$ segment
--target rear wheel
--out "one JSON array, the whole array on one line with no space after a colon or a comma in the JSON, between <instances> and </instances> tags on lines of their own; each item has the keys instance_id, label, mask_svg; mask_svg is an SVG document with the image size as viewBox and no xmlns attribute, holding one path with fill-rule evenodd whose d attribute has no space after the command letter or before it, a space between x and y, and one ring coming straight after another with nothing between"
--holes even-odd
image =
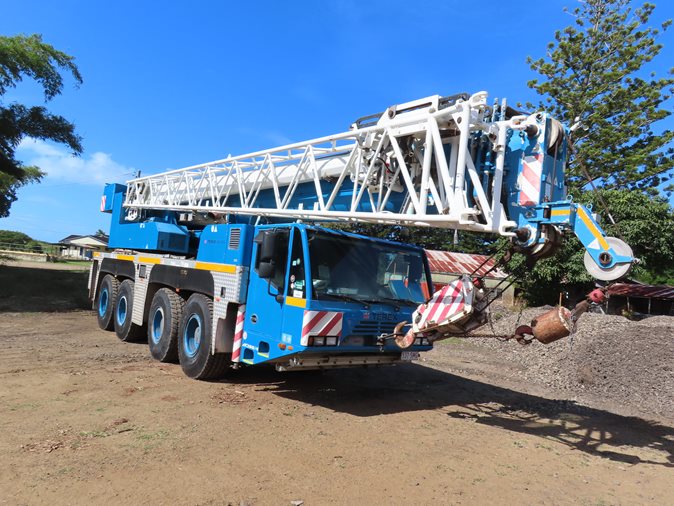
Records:
<instances>
[{"instance_id":1,"label":"rear wheel","mask_svg":"<svg viewBox=\"0 0 674 506\"><path fill-rule=\"evenodd\" d=\"M178 337L181 319L186 302L176 293L168 288L162 288L156 292L153 298L148 317L148 341L150 352L153 358L162 362L178 362Z\"/></svg>"},{"instance_id":2,"label":"rear wheel","mask_svg":"<svg viewBox=\"0 0 674 506\"><path fill-rule=\"evenodd\" d=\"M106 274L102 280L99 287L96 302L98 324L101 329L111 331L114 327L114 309L116 304L120 285L118 280L110 274Z\"/></svg>"},{"instance_id":3,"label":"rear wheel","mask_svg":"<svg viewBox=\"0 0 674 506\"><path fill-rule=\"evenodd\" d=\"M178 348L180 365L184 373L189 377L202 380L215 379L224 375L228 367L229 355L223 354L211 354L211 346L213 337L212 326L212 301L207 297L201 294L193 294L188 300L184 308L178 338Z\"/></svg>"},{"instance_id":4,"label":"rear wheel","mask_svg":"<svg viewBox=\"0 0 674 506\"><path fill-rule=\"evenodd\" d=\"M126 342L140 341L145 334L143 327L132 323L133 296L134 294L134 282L130 280L125 280L120 285L114 312L114 324L115 332L119 339Z\"/></svg>"}]
</instances>

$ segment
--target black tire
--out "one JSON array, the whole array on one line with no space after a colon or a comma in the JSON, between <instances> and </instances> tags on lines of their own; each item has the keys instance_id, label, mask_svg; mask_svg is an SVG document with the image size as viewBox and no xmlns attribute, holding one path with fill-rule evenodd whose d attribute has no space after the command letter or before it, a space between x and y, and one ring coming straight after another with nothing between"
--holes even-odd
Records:
<instances>
[{"instance_id":1,"label":"black tire","mask_svg":"<svg viewBox=\"0 0 674 506\"><path fill-rule=\"evenodd\" d=\"M212 301L207 297L201 294L193 294L185 305L181 321L178 342L179 359L182 370L189 377L201 380L216 379L223 376L228 368L231 355L227 354L211 354L211 345L213 337L212 326Z\"/></svg>"},{"instance_id":2,"label":"black tire","mask_svg":"<svg viewBox=\"0 0 674 506\"><path fill-rule=\"evenodd\" d=\"M169 288L162 288L156 292L152 300L148 316L147 330L148 344L152 357L162 362L178 362L178 335L185 302L179 295Z\"/></svg>"},{"instance_id":3,"label":"black tire","mask_svg":"<svg viewBox=\"0 0 674 506\"><path fill-rule=\"evenodd\" d=\"M111 275L107 273L103 278L98 289L96 300L97 319L99 327L104 330L111 331L114 327L114 309L116 305L119 289L119 281Z\"/></svg>"},{"instance_id":4,"label":"black tire","mask_svg":"<svg viewBox=\"0 0 674 506\"><path fill-rule=\"evenodd\" d=\"M133 298L134 294L134 282L127 279L121 283L118 294L113 317L115 332L118 338L125 342L133 342L140 341L145 335L145 329L141 326L132 323Z\"/></svg>"}]
</instances>

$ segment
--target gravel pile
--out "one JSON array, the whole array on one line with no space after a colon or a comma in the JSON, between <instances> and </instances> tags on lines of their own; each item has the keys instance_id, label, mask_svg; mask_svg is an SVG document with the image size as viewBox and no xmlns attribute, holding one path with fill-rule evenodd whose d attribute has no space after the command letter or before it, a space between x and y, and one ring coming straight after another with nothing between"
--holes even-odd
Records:
<instances>
[{"instance_id":1,"label":"gravel pile","mask_svg":"<svg viewBox=\"0 0 674 506\"><path fill-rule=\"evenodd\" d=\"M506 357L523 366L521 374L523 380L542 384L561 391L577 393L581 398L587 393L602 400L636 408L640 411L674 418L674 316L657 316L638 321L631 321L621 316L586 313L580 318L574 335L547 345L534 341L525 347L512 340L504 342L491 338L480 338L470 339L473 344L497 350ZM520 315L498 307L492 310L493 330L498 334L512 334L518 324L529 324L533 318L545 312L549 307L526 309ZM485 333L491 333L488 325L479 330Z\"/></svg>"}]
</instances>

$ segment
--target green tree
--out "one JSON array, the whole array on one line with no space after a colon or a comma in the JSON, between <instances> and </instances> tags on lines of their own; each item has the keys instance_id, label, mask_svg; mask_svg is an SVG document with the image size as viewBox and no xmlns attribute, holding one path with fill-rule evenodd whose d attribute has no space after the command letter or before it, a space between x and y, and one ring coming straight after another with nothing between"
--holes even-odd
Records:
<instances>
[{"instance_id":1,"label":"green tree","mask_svg":"<svg viewBox=\"0 0 674 506\"><path fill-rule=\"evenodd\" d=\"M670 179L674 160L674 150L671 146L674 132L665 130L658 133L656 124L672 113L663 104L671 97L674 69L670 70L668 77L659 77L645 68L660 52L663 46L657 41L662 32L670 26L671 20L663 23L660 30L647 25L655 6L649 3L635 9L631 9L629 0L586 0L574 10L575 24L555 33L555 41L549 44L546 58L528 58L528 64L542 76L527 83L542 96L541 106L570 126L580 119L580 127L572 132L573 147L567 173L570 190L575 194L587 184L584 171L597 186L613 189L623 188L657 192L657 188Z\"/></svg>"},{"instance_id":2,"label":"green tree","mask_svg":"<svg viewBox=\"0 0 674 506\"><path fill-rule=\"evenodd\" d=\"M21 251L30 251L40 253L43 251L42 245L40 243L29 236L21 232L4 230L0 230L0 249L10 249L12 250L17 249Z\"/></svg>"},{"instance_id":3,"label":"green tree","mask_svg":"<svg viewBox=\"0 0 674 506\"><path fill-rule=\"evenodd\" d=\"M4 230L0 230L0 242L5 243L10 243L20 245L25 245L32 241L34 241L31 237L24 233L16 231Z\"/></svg>"},{"instance_id":4,"label":"green tree","mask_svg":"<svg viewBox=\"0 0 674 506\"><path fill-rule=\"evenodd\" d=\"M22 167L23 172L20 178L0 171L0 218L8 215L12 203L17 200L17 193L18 189L27 184L40 181L44 174L36 167Z\"/></svg>"},{"instance_id":5,"label":"green tree","mask_svg":"<svg viewBox=\"0 0 674 506\"><path fill-rule=\"evenodd\" d=\"M3 98L7 91L27 77L39 83L43 90L46 103L61 93L63 88L63 73L71 74L77 86L82 83L82 78L74 62L74 58L43 42L40 35L24 36L20 35L12 37L0 36L0 217L8 216L11 204L16 200L16 192L23 185L40 180L45 175L36 167L27 167L15 158L15 150L24 137L49 140L66 145L72 150L73 154L80 154L82 150L81 139L75 132L74 125L61 116L52 114L43 106L28 106L16 103L6 104Z\"/></svg>"}]
</instances>

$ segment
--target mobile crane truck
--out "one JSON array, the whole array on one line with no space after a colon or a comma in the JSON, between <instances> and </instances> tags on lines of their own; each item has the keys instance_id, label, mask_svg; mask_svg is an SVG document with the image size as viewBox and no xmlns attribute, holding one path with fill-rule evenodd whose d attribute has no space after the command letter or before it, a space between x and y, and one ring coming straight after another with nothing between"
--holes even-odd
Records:
<instances>
[{"instance_id":1,"label":"mobile crane truck","mask_svg":"<svg viewBox=\"0 0 674 506\"><path fill-rule=\"evenodd\" d=\"M491 296L469 273L434 294L425 250L413 245L372 238L318 226L319 222L366 223L451 229L509 236L512 246L533 260L554 254L563 233L572 231L585 246L585 267L597 280L610 281L625 276L634 261L631 249L622 240L606 236L589 209L567 198L564 175L568 145L568 130L544 112L522 114L501 101L488 105L485 91L471 95L432 96L386 108L384 112L358 119L347 132L130 180L126 185L106 184L100 210L111 215L109 246L114 252L96 254L90 270L89 293L101 329L113 330L122 341L147 339L152 357L165 363L178 361L186 376L199 379L218 378L230 369L268 363L282 371L391 364L415 359L438 339L467 333L485 323ZM565 335L547 315L534 337L545 343ZM559 309L559 319L566 327L571 319Z\"/></svg>"}]
</instances>

